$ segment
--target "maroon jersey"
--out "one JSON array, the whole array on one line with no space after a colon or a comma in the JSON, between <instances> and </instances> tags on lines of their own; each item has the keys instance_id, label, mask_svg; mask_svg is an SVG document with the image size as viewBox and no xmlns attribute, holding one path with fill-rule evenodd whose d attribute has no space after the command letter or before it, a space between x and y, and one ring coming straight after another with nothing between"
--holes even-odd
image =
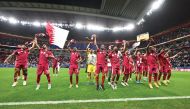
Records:
<instances>
[{"instance_id":1,"label":"maroon jersey","mask_svg":"<svg viewBox=\"0 0 190 109\"><path fill-rule=\"evenodd\" d=\"M118 53L114 52L113 52L109 54L109 57L111 61L111 65L114 66L120 66L120 59Z\"/></svg>"},{"instance_id":2,"label":"maroon jersey","mask_svg":"<svg viewBox=\"0 0 190 109\"><path fill-rule=\"evenodd\" d=\"M150 53L148 54L147 55L147 62L149 66L157 66L157 57L156 53Z\"/></svg>"},{"instance_id":3,"label":"maroon jersey","mask_svg":"<svg viewBox=\"0 0 190 109\"><path fill-rule=\"evenodd\" d=\"M27 64L28 63L28 59L29 51L28 49L22 50L24 49L16 49L18 50L14 51L14 55L16 55L16 58L15 63L18 64Z\"/></svg>"},{"instance_id":4,"label":"maroon jersey","mask_svg":"<svg viewBox=\"0 0 190 109\"><path fill-rule=\"evenodd\" d=\"M129 66L129 65L131 62L131 60L129 56L125 54L123 54L123 63L121 64L125 65Z\"/></svg>"},{"instance_id":5,"label":"maroon jersey","mask_svg":"<svg viewBox=\"0 0 190 109\"><path fill-rule=\"evenodd\" d=\"M164 66L166 62L166 58L164 57L165 53L166 52L163 52L159 54L158 57L159 62L160 66Z\"/></svg>"},{"instance_id":6,"label":"maroon jersey","mask_svg":"<svg viewBox=\"0 0 190 109\"><path fill-rule=\"evenodd\" d=\"M69 51L71 52L70 57L70 65L77 65L78 67L78 61L80 57L80 54L77 52L72 51L74 50Z\"/></svg>"},{"instance_id":7,"label":"maroon jersey","mask_svg":"<svg viewBox=\"0 0 190 109\"><path fill-rule=\"evenodd\" d=\"M142 66L143 62L142 61L142 55L137 55L136 58L136 65L138 66Z\"/></svg>"},{"instance_id":8,"label":"maroon jersey","mask_svg":"<svg viewBox=\"0 0 190 109\"><path fill-rule=\"evenodd\" d=\"M58 60L59 59L53 59L53 66L57 66Z\"/></svg>"},{"instance_id":9,"label":"maroon jersey","mask_svg":"<svg viewBox=\"0 0 190 109\"><path fill-rule=\"evenodd\" d=\"M38 65L47 66L49 65L48 57L53 56L53 53L50 51L45 51L44 49L40 48L39 59Z\"/></svg>"},{"instance_id":10,"label":"maroon jersey","mask_svg":"<svg viewBox=\"0 0 190 109\"><path fill-rule=\"evenodd\" d=\"M101 51L99 48L97 51L97 64L104 65L106 65L106 51L104 50Z\"/></svg>"},{"instance_id":11,"label":"maroon jersey","mask_svg":"<svg viewBox=\"0 0 190 109\"><path fill-rule=\"evenodd\" d=\"M170 58L168 57L166 57L166 65L170 67L172 66L170 62Z\"/></svg>"},{"instance_id":12,"label":"maroon jersey","mask_svg":"<svg viewBox=\"0 0 190 109\"><path fill-rule=\"evenodd\" d=\"M142 62L145 67L147 64L147 56L142 56Z\"/></svg>"}]
</instances>

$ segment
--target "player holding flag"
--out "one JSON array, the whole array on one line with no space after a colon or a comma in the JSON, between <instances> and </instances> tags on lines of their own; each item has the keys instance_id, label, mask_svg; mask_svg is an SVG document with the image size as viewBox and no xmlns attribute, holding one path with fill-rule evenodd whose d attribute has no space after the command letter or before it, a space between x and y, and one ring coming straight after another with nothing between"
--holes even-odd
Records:
<instances>
[{"instance_id":1,"label":"player holding flag","mask_svg":"<svg viewBox=\"0 0 190 109\"><path fill-rule=\"evenodd\" d=\"M35 38L35 44L39 50L39 60L37 70L37 85L36 90L39 90L40 86L40 82L41 76L43 73L43 71L46 76L48 81L48 89L51 89L51 81L50 77L49 64L49 60L47 59L52 58L54 59L54 56L52 52L48 50L48 48L46 44L43 44L42 47L39 46L37 42L37 38Z\"/></svg>"}]
</instances>

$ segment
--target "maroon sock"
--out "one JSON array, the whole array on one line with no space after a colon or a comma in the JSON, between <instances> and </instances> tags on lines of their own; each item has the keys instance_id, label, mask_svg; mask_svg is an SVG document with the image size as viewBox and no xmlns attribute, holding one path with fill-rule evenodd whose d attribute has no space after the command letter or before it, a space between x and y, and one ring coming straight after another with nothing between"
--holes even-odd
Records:
<instances>
[{"instance_id":1,"label":"maroon sock","mask_svg":"<svg viewBox=\"0 0 190 109\"><path fill-rule=\"evenodd\" d=\"M127 83L128 82L129 74L126 74L126 77L125 82Z\"/></svg>"},{"instance_id":2,"label":"maroon sock","mask_svg":"<svg viewBox=\"0 0 190 109\"><path fill-rule=\"evenodd\" d=\"M138 75L136 73L136 81L138 81Z\"/></svg>"},{"instance_id":3,"label":"maroon sock","mask_svg":"<svg viewBox=\"0 0 190 109\"><path fill-rule=\"evenodd\" d=\"M116 85L118 81L120 76L118 73L116 79Z\"/></svg>"},{"instance_id":4,"label":"maroon sock","mask_svg":"<svg viewBox=\"0 0 190 109\"><path fill-rule=\"evenodd\" d=\"M111 83L113 84L115 79L115 75L111 77L113 78L110 80L112 80Z\"/></svg>"},{"instance_id":5,"label":"maroon sock","mask_svg":"<svg viewBox=\"0 0 190 109\"><path fill-rule=\"evenodd\" d=\"M152 81L152 74L149 74L149 83L153 82Z\"/></svg>"},{"instance_id":6,"label":"maroon sock","mask_svg":"<svg viewBox=\"0 0 190 109\"><path fill-rule=\"evenodd\" d=\"M96 85L99 85L99 75L97 75L96 78Z\"/></svg>"},{"instance_id":7,"label":"maroon sock","mask_svg":"<svg viewBox=\"0 0 190 109\"><path fill-rule=\"evenodd\" d=\"M72 74L70 77L70 84L72 84Z\"/></svg>"},{"instance_id":8,"label":"maroon sock","mask_svg":"<svg viewBox=\"0 0 190 109\"><path fill-rule=\"evenodd\" d=\"M49 85L51 83L50 76L51 75L47 74L46 75Z\"/></svg>"},{"instance_id":9,"label":"maroon sock","mask_svg":"<svg viewBox=\"0 0 190 109\"><path fill-rule=\"evenodd\" d=\"M154 81L157 82L158 78L158 74L156 72L154 75Z\"/></svg>"},{"instance_id":10,"label":"maroon sock","mask_svg":"<svg viewBox=\"0 0 190 109\"><path fill-rule=\"evenodd\" d=\"M79 77L80 76L76 75L76 83L78 86Z\"/></svg>"},{"instance_id":11,"label":"maroon sock","mask_svg":"<svg viewBox=\"0 0 190 109\"><path fill-rule=\"evenodd\" d=\"M37 75L37 84L41 83L40 82L41 75Z\"/></svg>"},{"instance_id":12,"label":"maroon sock","mask_svg":"<svg viewBox=\"0 0 190 109\"><path fill-rule=\"evenodd\" d=\"M161 79L162 73L163 72L159 72L158 79L159 81Z\"/></svg>"},{"instance_id":13,"label":"maroon sock","mask_svg":"<svg viewBox=\"0 0 190 109\"><path fill-rule=\"evenodd\" d=\"M104 85L105 77L105 75L102 75L102 85Z\"/></svg>"},{"instance_id":14,"label":"maroon sock","mask_svg":"<svg viewBox=\"0 0 190 109\"><path fill-rule=\"evenodd\" d=\"M171 74L172 73L168 73L167 80L170 80Z\"/></svg>"},{"instance_id":15,"label":"maroon sock","mask_svg":"<svg viewBox=\"0 0 190 109\"><path fill-rule=\"evenodd\" d=\"M149 76L148 75L147 71L145 74L145 77Z\"/></svg>"},{"instance_id":16,"label":"maroon sock","mask_svg":"<svg viewBox=\"0 0 190 109\"><path fill-rule=\"evenodd\" d=\"M17 80L17 72L15 72L14 75L14 82L18 81Z\"/></svg>"},{"instance_id":17,"label":"maroon sock","mask_svg":"<svg viewBox=\"0 0 190 109\"><path fill-rule=\"evenodd\" d=\"M18 70L17 75L20 76L20 71L19 72Z\"/></svg>"},{"instance_id":18,"label":"maroon sock","mask_svg":"<svg viewBox=\"0 0 190 109\"><path fill-rule=\"evenodd\" d=\"M167 74L168 73L164 73L163 76L163 80L166 80Z\"/></svg>"},{"instance_id":19,"label":"maroon sock","mask_svg":"<svg viewBox=\"0 0 190 109\"><path fill-rule=\"evenodd\" d=\"M27 75L24 75L24 81L28 80L27 79Z\"/></svg>"}]
</instances>

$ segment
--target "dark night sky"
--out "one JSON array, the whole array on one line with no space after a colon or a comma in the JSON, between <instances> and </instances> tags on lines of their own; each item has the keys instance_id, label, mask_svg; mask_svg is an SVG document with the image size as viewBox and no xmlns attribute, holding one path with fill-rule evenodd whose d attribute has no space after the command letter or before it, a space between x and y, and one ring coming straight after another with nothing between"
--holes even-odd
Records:
<instances>
[{"instance_id":1,"label":"dark night sky","mask_svg":"<svg viewBox=\"0 0 190 109\"><path fill-rule=\"evenodd\" d=\"M146 22L138 29L139 31L144 32L149 31L151 35L152 34L155 34L159 32L163 31L167 29L182 23L184 23L190 20L190 0L165 0L165 1L161 8L155 11L151 16L145 17Z\"/></svg>"}]
</instances>

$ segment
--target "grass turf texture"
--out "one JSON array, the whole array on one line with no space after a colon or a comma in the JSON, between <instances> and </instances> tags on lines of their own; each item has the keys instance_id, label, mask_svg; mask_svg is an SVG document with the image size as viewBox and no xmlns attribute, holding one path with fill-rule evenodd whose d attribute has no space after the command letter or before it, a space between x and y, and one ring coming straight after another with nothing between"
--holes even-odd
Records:
<instances>
[{"instance_id":1,"label":"grass turf texture","mask_svg":"<svg viewBox=\"0 0 190 109\"><path fill-rule=\"evenodd\" d=\"M121 86L119 81L118 89L113 91L110 86L109 87L106 80L105 85L106 91L96 91L94 85L89 85L86 76L85 70L81 69L80 73L79 88L77 89L74 87L69 90L69 80L68 69L61 69L58 78L51 75L52 83L52 89L50 90L47 89L47 82L46 77L42 74L41 82L41 86L40 90L36 91L35 89L36 85L36 68L30 68L28 72L29 73L27 86L22 86L22 80L20 79L18 84L15 88L11 87L13 80L13 76L14 68L0 68L0 90L1 94L0 98L0 102L15 102L30 101L34 101L67 100L76 100L97 99L120 98L149 97L153 97L176 96L190 96L190 86L189 81L190 73L186 72L173 72L172 74L171 83L167 86L162 86L158 89L154 87L151 91L148 87L147 81L143 84L136 84L134 80L134 74L133 77L133 81L129 81L129 87L125 87ZM80 105L76 104L70 104L46 105L35 105L37 109L42 107L52 108L59 108L64 107L71 108L75 108L78 106L85 108L89 107L94 108L98 108L98 106L105 107L116 108L117 104L121 108L138 108L149 105L147 103L155 104L153 107L157 109L156 107L163 104L168 108L167 104L171 104L171 108L176 108L180 105L185 108L190 106L190 99L180 99L178 100L159 100L159 102L155 101L136 101L122 102L100 103L85 103L84 107L82 102ZM33 108L33 105L25 106L6 106L8 108L17 107L26 108ZM6 107L4 106L0 106L0 108ZM75 77L73 81L75 84ZM134 105L136 107L131 107ZM52 73L52 68L51 71ZM120 80L121 82L121 77Z\"/></svg>"}]
</instances>

